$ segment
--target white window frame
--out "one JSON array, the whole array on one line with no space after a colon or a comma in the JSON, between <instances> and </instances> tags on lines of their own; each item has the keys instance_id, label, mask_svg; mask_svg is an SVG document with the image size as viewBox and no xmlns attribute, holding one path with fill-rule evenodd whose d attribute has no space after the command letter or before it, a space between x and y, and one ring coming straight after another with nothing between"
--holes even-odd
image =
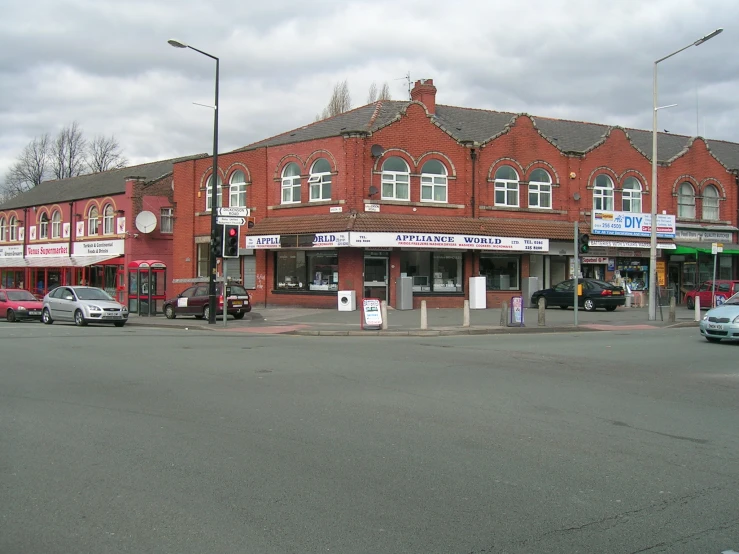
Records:
<instances>
[{"instance_id":1,"label":"white window frame","mask_svg":"<svg viewBox=\"0 0 739 554\"><path fill-rule=\"evenodd\" d=\"M114 232L114 212L112 204L108 204L104 207L103 214L103 235L112 235Z\"/></svg>"},{"instance_id":2,"label":"white window frame","mask_svg":"<svg viewBox=\"0 0 739 554\"><path fill-rule=\"evenodd\" d=\"M691 183L687 182L680 183L678 190L678 218L695 219L696 215L696 206L695 189ZM686 194L689 189L690 193Z\"/></svg>"},{"instance_id":3,"label":"white window frame","mask_svg":"<svg viewBox=\"0 0 739 554\"><path fill-rule=\"evenodd\" d=\"M422 168L421 174L420 197L420 202L439 203L448 203L448 173L445 164L438 160L429 160ZM437 162L442 169L443 173L430 173L423 171L433 162ZM441 193L440 196L444 199L437 199L437 192ZM424 198L425 193L431 198Z\"/></svg>"},{"instance_id":4,"label":"white window frame","mask_svg":"<svg viewBox=\"0 0 739 554\"><path fill-rule=\"evenodd\" d=\"M170 207L160 208L160 233L165 234L173 234L173 222L174 218L173 213L173 208Z\"/></svg>"},{"instance_id":5,"label":"white window frame","mask_svg":"<svg viewBox=\"0 0 739 554\"><path fill-rule=\"evenodd\" d=\"M212 208L211 196L212 192L213 174L208 179L206 186L206 212L211 212ZM223 195L222 186L223 184L220 175L218 175L217 183L216 200L218 207L222 207L222 193Z\"/></svg>"},{"instance_id":6,"label":"white window frame","mask_svg":"<svg viewBox=\"0 0 739 554\"><path fill-rule=\"evenodd\" d=\"M97 236L99 231L99 212L97 206L91 206L88 212L88 231L87 236Z\"/></svg>"},{"instance_id":7,"label":"white window frame","mask_svg":"<svg viewBox=\"0 0 739 554\"><path fill-rule=\"evenodd\" d=\"M49 223L48 214L45 212L40 215L39 220L39 239L48 239L49 227Z\"/></svg>"},{"instance_id":8,"label":"white window frame","mask_svg":"<svg viewBox=\"0 0 739 554\"><path fill-rule=\"evenodd\" d=\"M300 171L299 167L294 161L285 166L282 173L281 188L281 204L299 204L301 201L301 178L299 172ZM287 175L288 169L294 166L298 171L298 175Z\"/></svg>"},{"instance_id":9,"label":"white window frame","mask_svg":"<svg viewBox=\"0 0 739 554\"><path fill-rule=\"evenodd\" d=\"M230 180L229 195L229 206L236 207L246 207L246 177L244 172L240 170L233 172ZM238 181L234 180L238 177L242 178L244 180Z\"/></svg>"},{"instance_id":10,"label":"white window frame","mask_svg":"<svg viewBox=\"0 0 739 554\"><path fill-rule=\"evenodd\" d=\"M496 171L496 175L494 183L494 206L512 207L516 208L520 206L519 191L519 182L518 172L511 166L506 165L499 167ZM505 168L510 168L516 176L516 180L502 178L498 177L498 173ZM502 194L502 201L499 200Z\"/></svg>"},{"instance_id":11,"label":"white window frame","mask_svg":"<svg viewBox=\"0 0 739 554\"><path fill-rule=\"evenodd\" d=\"M717 221L720 219L720 196L718 188L714 185L709 184L704 188L702 198L702 220ZM711 189L715 194L715 196L707 196L705 192Z\"/></svg>"},{"instance_id":12,"label":"white window frame","mask_svg":"<svg viewBox=\"0 0 739 554\"><path fill-rule=\"evenodd\" d=\"M407 163L401 157L391 157L383 163L383 167L381 177L381 199L387 200L410 201L410 171ZM395 171L385 169L385 164L396 158L401 160L405 166L406 171ZM405 197L398 194L398 189L404 185L406 192ZM390 193L386 193L386 187L389 187Z\"/></svg>"},{"instance_id":13,"label":"white window frame","mask_svg":"<svg viewBox=\"0 0 739 554\"><path fill-rule=\"evenodd\" d=\"M552 178L548 172L540 168L539 168L532 173L532 177L539 170L547 176L548 181L530 180L528 184L528 208L545 209L552 210ZM544 206L542 200L545 199L548 205ZM533 198L535 201L531 202Z\"/></svg>"},{"instance_id":14,"label":"white window frame","mask_svg":"<svg viewBox=\"0 0 739 554\"><path fill-rule=\"evenodd\" d=\"M332 176L330 170L330 165L325 158L321 158L314 163L308 181L310 193L310 202L331 200L332 186ZM329 171L317 172L316 173L315 168L323 160L329 167Z\"/></svg>"},{"instance_id":15,"label":"white window frame","mask_svg":"<svg viewBox=\"0 0 739 554\"><path fill-rule=\"evenodd\" d=\"M14 242L18 240L18 220L16 216L11 216L9 220L9 225L8 223L9 231L9 241Z\"/></svg>"},{"instance_id":16,"label":"white window frame","mask_svg":"<svg viewBox=\"0 0 739 554\"><path fill-rule=\"evenodd\" d=\"M52 225L51 224L52 234L52 239L56 239L61 238L61 214L59 210L55 210L52 215L51 221Z\"/></svg>"},{"instance_id":17,"label":"white window frame","mask_svg":"<svg viewBox=\"0 0 739 554\"><path fill-rule=\"evenodd\" d=\"M624 183L622 191L622 211L633 213L642 213L642 186L640 181L634 177L628 177Z\"/></svg>"},{"instance_id":18,"label":"white window frame","mask_svg":"<svg viewBox=\"0 0 739 554\"><path fill-rule=\"evenodd\" d=\"M614 201L614 183L610 176L604 174L600 174L595 177L593 192L593 211L613 211Z\"/></svg>"},{"instance_id":19,"label":"white window frame","mask_svg":"<svg viewBox=\"0 0 739 554\"><path fill-rule=\"evenodd\" d=\"M7 232L6 223L6 219L7 218L4 217L0 218L0 242L5 242L6 240Z\"/></svg>"}]
</instances>

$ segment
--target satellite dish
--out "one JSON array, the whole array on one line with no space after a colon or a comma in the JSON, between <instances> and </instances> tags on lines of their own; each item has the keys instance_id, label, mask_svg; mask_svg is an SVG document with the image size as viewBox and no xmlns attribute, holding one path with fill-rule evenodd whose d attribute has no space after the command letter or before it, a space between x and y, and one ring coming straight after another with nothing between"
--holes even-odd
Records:
<instances>
[{"instance_id":1,"label":"satellite dish","mask_svg":"<svg viewBox=\"0 0 739 554\"><path fill-rule=\"evenodd\" d=\"M381 156L384 152L384 150L382 146L378 144L376 144L371 147L371 155L376 158Z\"/></svg>"},{"instance_id":2,"label":"satellite dish","mask_svg":"<svg viewBox=\"0 0 739 554\"><path fill-rule=\"evenodd\" d=\"M137 216L135 220L135 225L139 232L146 234L150 233L156 228L157 220L156 215L149 211L141 211Z\"/></svg>"},{"instance_id":3,"label":"satellite dish","mask_svg":"<svg viewBox=\"0 0 739 554\"><path fill-rule=\"evenodd\" d=\"M376 195L379 191L377 187L375 186L370 186L369 189L369 195L372 196Z\"/></svg>"}]
</instances>

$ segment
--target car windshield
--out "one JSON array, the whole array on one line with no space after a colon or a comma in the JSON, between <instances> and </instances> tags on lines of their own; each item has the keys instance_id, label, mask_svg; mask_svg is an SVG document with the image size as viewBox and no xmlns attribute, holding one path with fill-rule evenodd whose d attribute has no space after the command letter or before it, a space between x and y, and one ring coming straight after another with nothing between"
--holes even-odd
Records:
<instances>
[{"instance_id":1,"label":"car windshield","mask_svg":"<svg viewBox=\"0 0 739 554\"><path fill-rule=\"evenodd\" d=\"M7 294L8 300L15 301L36 301L36 299L30 292L26 291L8 291Z\"/></svg>"},{"instance_id":2,"label":"car windshield","mask_svg":"<svg viewBox=\"0 0 739 554\"><path fill-rule=\"evenodd\" d=\"M247 296L247 291L243 288L244 287L231 285L232 286L227 287L227 296Z\"/></svg>"},{"instance_id":3,"label":"car windshield","mask_svg":"<svg viewBox=\"0 0 739 554\"><path fill-rule=\"evenodd\" d=\"M735 294L727 300L724 304L725 305L729 304L730 305L739 305L739 293L738 293L736 294Z\"/></svg>"},{"instance_id":4,"label":"car windshield","mask_svg":"<svg viewBox=\"0 0 739 554\"><path fill-rule=\"evenodd\" d=\"M114 299L104 291L102 289L92 288L80 288L76 290L77 295L80 300L100 300L113 301Z\"/></svg>"}]
</instances>

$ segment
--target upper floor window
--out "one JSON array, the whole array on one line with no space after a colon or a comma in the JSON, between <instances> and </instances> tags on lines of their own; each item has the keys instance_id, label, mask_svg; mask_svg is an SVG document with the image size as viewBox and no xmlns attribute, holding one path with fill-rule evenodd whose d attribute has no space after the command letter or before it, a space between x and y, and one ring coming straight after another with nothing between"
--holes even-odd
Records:
<instances>
[{"instance_id":1,"label":"upper floor window","mask_svg":"<svg viewBox=\"0 0 739 554\"><path fill-rule=\"evenodd\" d=\"M642 187L640 182L634 177L628 177L623 184L622 199L622 212L641 213L642 209Z\"/></svg>"},{"instance_id":2,"label":"upper floor window","mask_svg":"<svg viewBox=\"0 0 739 554\"><path fill-rule=\"evenodd\" d=\"M114 212L112 204L107 204L104 209L103 224L103 235L109 235L113 234L114 230Z\"/></svg>"},{"instance_id":3,"label":"upper floor window","mask_svg":"<svg viewBox=\"0 0 739 554\"><path fill-rule=\"evenodd\" d=\"M289 163L284 169L282 173L282 204L300 203L301 199L301 192L300 169L296 163Z\"/></svg>"},{"instance_id":4,"label":"upper floor window","mask_svg":"<svg viewBox=\"0 0 739 554\"><path fill-rule=\"evenodd\" d=\"M238 170L233 173L230 180L230 191L229 206L238 207L246 207L246 178L243 171Z\"/></svg>"},{"instance_id":5,"label":"upper floor window","mask_svg":"<svg viewBox=\"0 0 739 554\"><path fill-rule=\"evenodd\" d=\"M712 185L708 185L703 189L702 214L702 218L705 220L719 220L719 193L717 188Z\"/></svg>"},{"instance_id":6,"label":"upper floor window","mask_svg":"<svg viewBox=\"0 0 739 554\"><path fill-rule=\"evenodd\" d=\"M531 208L541 208L552 209L552 180L548 172L542 169L535 169L530 175L528 187L528 206Z\"/></svg>"},{"instance_id":7,"label":"upper floor window","mask_svg":"<svg viewBox=\"0 0 739 554\"><path fill-rule=\"evenodd\" d=\"M420 198L422 202L433 202L446 203L448 200L448 183L446 166L437 160L430 160L423 165L421 172L421 196Z\"/></svg>"},{"instance_id":8,"label":"upper floor window","mask_svg":"<svg viewBox=\"0 0 739 554\"><path fill-rule=\"evenodd\" d=\"M382 199L399 200L409 200L409 180L410 174L408 166L402 158L398 157L390 157L383 163L382 170L382 191L381 195Z\"/></svg>"},{"instance_id":9,"label":"upper floor window","mask_svg":"<svg viewBox=\"0 0 739 554\"><path fill-rule=\"evenodd\" d=\"M601 211L613 211L614 199L614 187L613 182L610 177L604 174L601 174L596 177L593 192L593 209Z\"/></svg>"},{"instance_id":10,"label":"upper floor window","mask_svg":"<svg viewBox=\"0 0 739 554\"><path fill-rule=\"evenodd\" d=\"M173 208L170 207L166 208L161 208L160 213L160 232L162 233L169 234L173 233Z\"/></svg>"},{"instance_id":11,"label":"upper floor window","mask_svg":"<svg viewBox=\"0 0 739 554\"><path fill-rule=\"evenodd\" d=\"M211 175L208 179L206 186L206 211L212 211L212 192L213 176ZM219 174L217 181L216 193L217 199L216 197L217 207L222 207L222 180Z\"/></svg>"},{"instance_id":12,"label":"upper floor window","mask_svg":"<svg viewBox=\"0 0 739 554\"><path fill-rule=\"evenodd\" d=\"M88 236L98 235L99 225L99 212L97 206L91 206L88 212Z\"/></svg>"},{"instance_id":13,"label":"upper floor window","mask_svg":"<svg viewBox=\"0 0 739 554\"><path fill-rule=\"evenodd\" d=\"M56 239L61 237L61 215L60 211L56 210L52 215L51 224L52 222L52 238Z\"/></svg>"},{"instance_id":14,"label":"upper floor window","mask_svg":"<svg viewBox=\"0 0 739 554\"><path fill-rule=\"evenodd\" d=\"M9 240L14 241L18 240L18 221L15 216L11 216L9 223Z\"/></svg>"},{"instance_id":15,"label":"upper floor window","mask_svg":"<svg viewBox=\"0 0 739 554\"><path fill-rule=\"evenodd\" d=\"M695 191L692 185L689 182L685 182L680 185L678 193L678 217L692 219L694 219L696 214L695 197Z\"/></svg>"},{"instance_id":16,"label":"upper floor window","mask_svg":"<svg viewBox=\"0 0 739 554\"><path fill-rule=\"evenodd\" d=\"M510 166L502 166L495 172L495 205L500 206L519 207L519 180L517 172Z\"/></svg>"},{"instance_id":17,"label":"upper floor window","mask_svg":"<svg viewBox=\"0 0 739 554\"><path fill-rule=\"evenodd\" d=\"M48 239L49 221L48 214L42 213L39 219L39 239Z\"/></svg>"},{"instance_id":18,"label":"upper floor window","mask_svg":"<svg viewBox=\"0 0 739 554\"><path fill-rule=\"evenodd\" d=\"M312 166L308 182L310 186L310 201L331 200L331 187L332 177L330 172L331 168L329 163L326 159L322 158L316 161Z\"/></svg>"},{"instance_id":19,"label":"upper floor window","mask_svg":"<svg viewBox=\"0 0 739 554\"><path fill-rule=\"evenodd\" d=\"M0 242L5 242L7 239L6 220L4 217L0 218Z\"/></svg>"}]
</instances>

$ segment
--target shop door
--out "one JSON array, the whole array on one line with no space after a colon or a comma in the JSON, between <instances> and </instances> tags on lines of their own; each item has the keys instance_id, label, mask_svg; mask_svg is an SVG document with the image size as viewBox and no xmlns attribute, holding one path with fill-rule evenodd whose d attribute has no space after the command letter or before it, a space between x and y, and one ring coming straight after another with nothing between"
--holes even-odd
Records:
<instances>
[{"instance_id":1,"label":"shop door","mask_svg":"<svg viewBox=\"0 0 739 554\"><path fill-rule=\"evenodd\" d=\"M366 257L364 260L364 298L376 298L387 301L387 285L388 263L388 258L372 257Z\"/></svg>"},{"instance_id":2,"label":"shop door","mask_svg":"<svg viewBox=\"0 0 739 554\"><path fill-rule=\"evenodd\" d=\"M119 303L125 304L125 277L124 266L118 266L116 277L116 298Z\"/></svg>"}]
</instances>

